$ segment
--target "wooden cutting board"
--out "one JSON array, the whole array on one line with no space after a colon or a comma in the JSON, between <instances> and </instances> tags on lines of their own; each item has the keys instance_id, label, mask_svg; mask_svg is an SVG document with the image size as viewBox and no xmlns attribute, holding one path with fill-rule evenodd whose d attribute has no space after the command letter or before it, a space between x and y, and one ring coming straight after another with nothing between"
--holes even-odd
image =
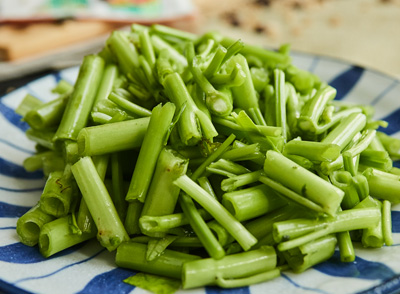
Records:
<instances>
[{"instance_id":1,"label":"wooden cutting board","mask_svg":"<svg viewBox=\"0 0 400 294\"><path fill-rule=\"evenodd\" d=\"M17 24L5 24L0 26L0 60L7 61L13 61L21 59L45 54L52 50L58 49L68 45L71 45L107 34L123 25L95 21L86 21L66 20L58 23Z\"/></svg>"}]
</instances>

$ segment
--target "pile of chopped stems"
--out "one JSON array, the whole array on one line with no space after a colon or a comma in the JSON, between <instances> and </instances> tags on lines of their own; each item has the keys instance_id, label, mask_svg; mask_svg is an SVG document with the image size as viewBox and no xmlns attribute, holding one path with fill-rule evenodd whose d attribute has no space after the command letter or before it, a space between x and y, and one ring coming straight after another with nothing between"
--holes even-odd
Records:
<instances>
[{"instance_id":1,"label":"pile of chopped stems","mask_svg":"<svg viewBox=\"0 0 400 294\"><path fill-rule=\"evenodd\" d=\"M362 246L376 248L392 244L390 205L400 201L400 172L392 164L392 158L399 158L399 141L376 129L388 125L383 121L374 121L371 107L334 101L336 90L313 74L292 65L287 44L276 51L270 51L212 33L199 36L158 25L147 27L134 24L130 31L114 31L100 53L84 57L75 85L61 81L54 90L60 97L44 104L34 97L28 95L17 110L31 127L26 135L38 145L36 154L26 159L23 166L30 171L42 169L47 180L39 203L18 220L17 231L23 243L30 246L38 245L43 256L48 257L66 248L95 237L109 251L116 250L116 265L138 271L180 279L184 288L214 285L230 288L262 282L278 276L282 270L301 272L331 257L338 246L342 262L352 262L355 258L353 243L360 242Z\"/></svg>"}]
</instances>

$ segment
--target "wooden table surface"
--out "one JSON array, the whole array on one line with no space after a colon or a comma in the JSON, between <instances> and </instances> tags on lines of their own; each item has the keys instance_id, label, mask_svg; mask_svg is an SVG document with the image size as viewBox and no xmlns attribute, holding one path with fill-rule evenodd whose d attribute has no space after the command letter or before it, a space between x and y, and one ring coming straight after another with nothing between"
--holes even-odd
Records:
<instances>
[{"instance_id":1,"label":"wooden table surface","mask_svg":"<svg viewBox=\"0 0 400 294\"><path fill-rule=\"evenodd\" d=\"M200 33L215 29L226 35L266 47L276 48L285 43L290 43L293 50L315 54L331 56L386 73L400 78L400 0L292 0L195 0L199 12L195 30Z\"/></svg>"}]
</instances>

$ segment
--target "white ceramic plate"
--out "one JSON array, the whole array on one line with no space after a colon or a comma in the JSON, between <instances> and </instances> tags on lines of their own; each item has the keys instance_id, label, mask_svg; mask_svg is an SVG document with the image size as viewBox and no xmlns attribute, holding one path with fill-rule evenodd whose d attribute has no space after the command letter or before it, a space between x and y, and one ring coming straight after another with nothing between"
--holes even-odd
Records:
<instances>
[{"instance_id":1,"label":"white ceramic plate","mask_svg":"<svg viewBox=\"0 0 400 294\"><path fill-rule=\"evenodd\" d=\"M136 293L143 293L147 291L122 283L123 279L133 274L132 271L116 268L114 264L114 255L101 248L96 241L91 241L60 253L48 259L41 257L37 247L31 248L20 243L15 230L17 218L38 201L44 184L41 173L26 173L21 165L25 158L33 153L34 145L23 135L27 127L13 111L28 92L45 101L54 98L50 91L60 78L74 83L78 68L70 68L53 75L46 76L10 93L0 99L0 290L15 293ZM370 249L356 248L356 262L345 264L340 262L339 255L335 254L330 260L301 274L284 272L281 277L266 283L229 290L224 290L212 287L179 292L183 293L249 293L253 294L276 293L318 293L322 294L335 293L392 293L400 291L400 208L395 206L392 214L394 238L394 246L374 250ZM387 120L390 126L384 131L400 139L400 81L377 72L369 70L334 59L297 53L292 55L294 64L302 68L313 72L328 82L338 90L337 99L372 105L376 108L376 118Z\"/></svg>"}]
</instances>

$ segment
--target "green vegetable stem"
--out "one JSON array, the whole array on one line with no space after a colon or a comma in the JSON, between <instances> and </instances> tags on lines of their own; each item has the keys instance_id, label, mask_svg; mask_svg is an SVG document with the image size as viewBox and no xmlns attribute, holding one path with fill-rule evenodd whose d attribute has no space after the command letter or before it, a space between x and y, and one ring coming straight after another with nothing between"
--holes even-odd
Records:
<instances>
[{"instance_id":1,"label":"green vegetable stem","mask_svg":"<svg viewBox=\"0 0 400 294\"><path fill-rule=\"evenodd\" d=\"M277 260L275 250L271 247L264 246L258 249L230 255L218 260L210 259L212 258L190 261L183 264L182 281L184 289L194 288L209 285L217 285L223 288L240 287L272 279L280 275L280 271L276 268Z\"/></svg>"},{"instance_id":2,"label":"green vegetable stem","mask_svg":"<svg viewBox=\"0 0 400 294\"><path fill-rule=\"evenodd\" d=\"M80 189L95 223L98 230L97 237L101 244L110 251L115 250L121 242L129 240L128 235L120 219L108 192L95 167L91 158L89 157L84 157L72 166L72 172Z\"/></svg>"},{"instance_id":3,"label":"green vegetable stem","mask_svg":"<svg viewBox=\"0 0 400 294\"><path fill-rule=\"evenodd\" d=\"M76 140L81 129L85 127L88 121L89 115L93 105L101 79L104 66L104 61L100 56L92 55L87 55L84 59L80 68L79 74L70 98L68 100L62 119L55 135L54 140L64 140L69 139Z\"/></svg>"}]
</instances>

